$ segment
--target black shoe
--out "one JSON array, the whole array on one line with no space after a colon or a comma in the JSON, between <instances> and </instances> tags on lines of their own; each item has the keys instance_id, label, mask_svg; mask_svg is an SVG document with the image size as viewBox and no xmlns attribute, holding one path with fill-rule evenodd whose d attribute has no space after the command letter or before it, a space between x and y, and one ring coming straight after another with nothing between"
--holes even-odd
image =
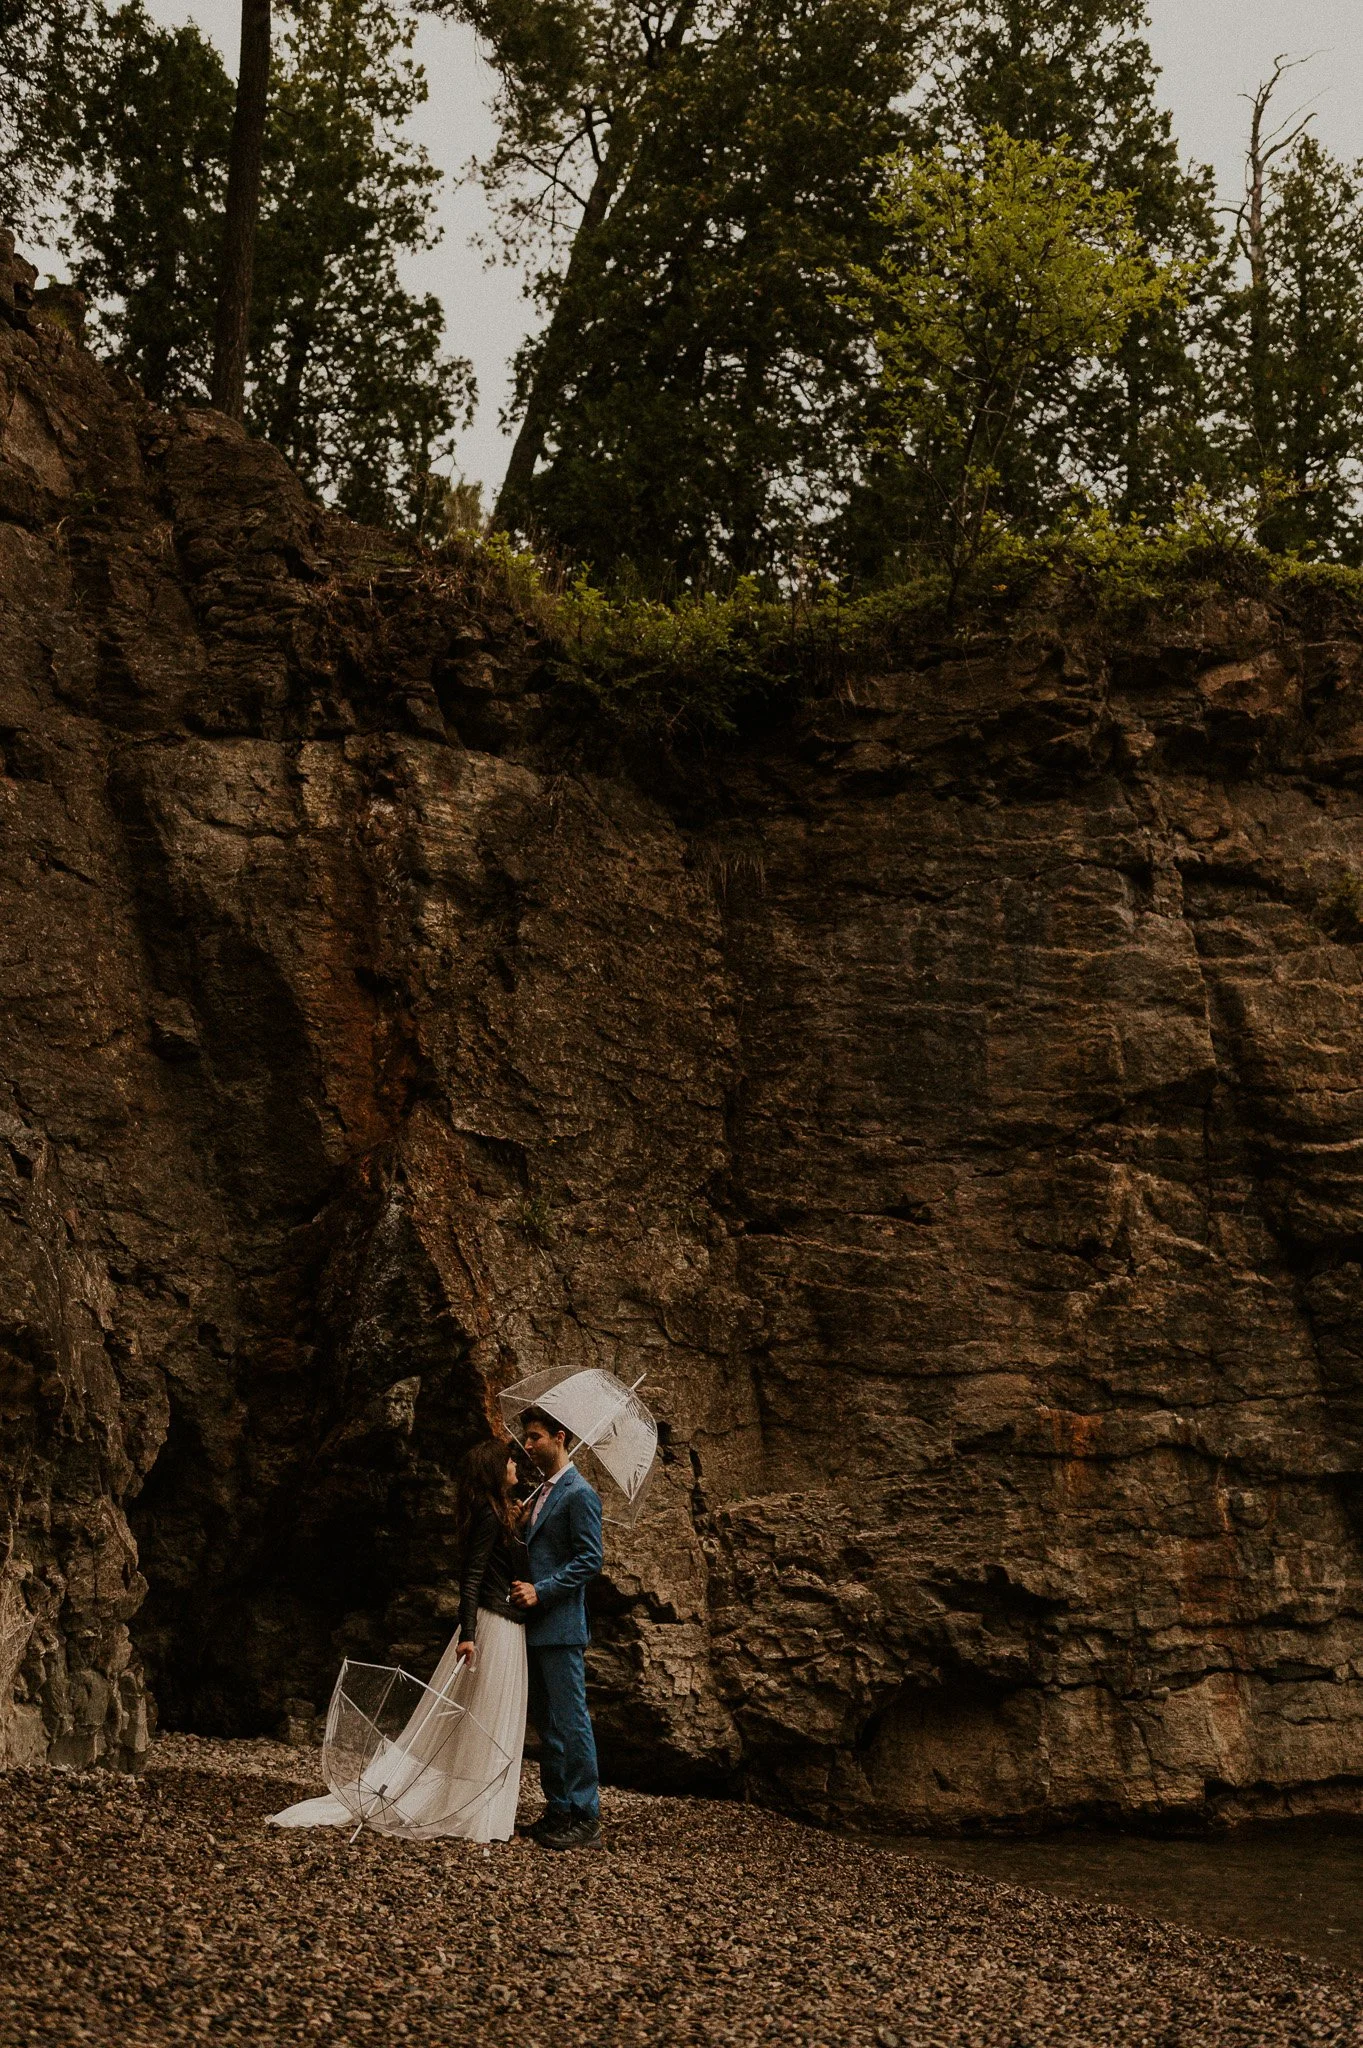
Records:
<instances>
[{"instance_id":1,"label":"black shoe","mask_svg":"<svg viewBox=\"0 0 1363 2048\"><path fill-rule=\"evenodd\" d=\"M602 1830L599 1818L592 1816L582 1816L570 1820L567 1825L537 1836L541 1846L549 1850L564 1851L592 1848L602 1841Z\"/></svg>"},{"instance_id":2,"label":"black shoe","mask_svg":"<svg viewBox=\"0 0 1363 2048\"><path fill-rule=\"evenodd\" d=\"M517 1831L532 1840L539 1842L548 1834L562 1832L572 1824L572 1815L556 1812L547 1808L535 1821Z\"/></svg>"}]
</instances>

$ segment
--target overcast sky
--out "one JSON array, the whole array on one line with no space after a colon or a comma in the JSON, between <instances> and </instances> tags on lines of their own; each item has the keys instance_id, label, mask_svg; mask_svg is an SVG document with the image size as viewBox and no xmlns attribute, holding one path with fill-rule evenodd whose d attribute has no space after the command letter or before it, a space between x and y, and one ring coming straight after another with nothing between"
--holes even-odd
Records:
<instances>
[{"instance_id":1,"label":"overcast sky","mask_svg":"<svg viewBox=\"0 0 1363 2048\"><path fill-rule=\"evenodd\" d=\"M1150 0L1152 47L1162 72L1161 89L1186 155L1215 165L1226 198L1238 197L1246 110L1241 97L1266 75L1277 53L1315 57L1285 87L1284 111L1309 98L1317 108L1316 131L1327 146L1350 160L1363 154L1363 23L1358 0ZM490 80L467 30L427 21L419 34L418 53L427 69L432 93L414 131L450 178L442 210L444 237L438 248L406 266L406 283L439 294L446 310L448 347L473 359L482 395L477 419L458 451L463 473L495 488L505 462L508 445L497 420L506 395L506 365L529 320L519 275L501 266L490 269L469 239L489 224L477 189L456 183L469 158L487 148L492 132L486 106ZM194 19L217 44L235 73L238 0L148 0L150 12L165 23Z\"/></svg>"}]
</instances>

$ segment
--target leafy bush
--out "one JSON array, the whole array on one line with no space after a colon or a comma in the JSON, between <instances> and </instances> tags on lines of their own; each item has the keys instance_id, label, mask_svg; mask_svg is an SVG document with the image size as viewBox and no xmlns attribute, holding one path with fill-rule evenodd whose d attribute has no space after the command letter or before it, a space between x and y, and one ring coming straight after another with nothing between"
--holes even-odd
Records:
<instances>
[{"instance_id":1,"label":"leafy bush","mask_svg":"<svg viewBox=\"0 0 1363 2048\"><path fill-rule=\"evenodd\" d=\"M672 747L709 736L733 736L753 720L803 696L824 694L877 667L913 659L929 645L977 643L981 635L1011 634L1044 618L1082 613L1116 632L1135 632L1152 613L1177 616L1218 595L1251 595L1286 604L1315 594L1353 613L1363 627L1363 571L1269 554L1252 539L1253 506L1214 503L1194 491L1167 526L1122 525L1095 511L1035 540L996 526L951 609L950 573L932 565L913 577L850 596L826 582L782 595L765 594L753 579L742 579L727 593L684 594L670 602L602 590L583 576L572 578L497 534L487 541L461 536L460 555L484 596L511 607L537 631L564 702L603 717L622 736Z\"/></svg>"}]
</instances>

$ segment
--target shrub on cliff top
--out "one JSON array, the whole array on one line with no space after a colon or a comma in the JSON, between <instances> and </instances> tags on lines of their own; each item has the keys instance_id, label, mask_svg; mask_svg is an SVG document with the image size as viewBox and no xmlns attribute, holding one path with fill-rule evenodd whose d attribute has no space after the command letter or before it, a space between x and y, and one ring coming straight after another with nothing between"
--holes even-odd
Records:
<instances>
[{"instance_id":1,"label":"shrub on cliff top","mask_svg":"<svg viewBox=\"0 0 1363 2048\"><path fill-rule=\"evenodd\" d=\"M668 745L731 735L783 702L824 693L856 675L949 646L1012 637L1047 619L1088 618L1113 633L1139 634L1153 614L1167 622L1217 597L1250 596L1296 608L1312 600L1343 609L1363 629L1363 571L1269 554L1251 537L1257 506L1217 505L1193 492L1168 526L1118 525L1101 512L1078 518L1039 540L996 530L960 589L953 614L949 573L939 567L852 596L825 582L773 594L742 578L727 592L684 593L670 601L605 590L511 545L504 535L459 544L466 571L478 577L485 600L496 596L535 626L564 703L588 707L624 737Z\"/></svg>"}]
</instances>

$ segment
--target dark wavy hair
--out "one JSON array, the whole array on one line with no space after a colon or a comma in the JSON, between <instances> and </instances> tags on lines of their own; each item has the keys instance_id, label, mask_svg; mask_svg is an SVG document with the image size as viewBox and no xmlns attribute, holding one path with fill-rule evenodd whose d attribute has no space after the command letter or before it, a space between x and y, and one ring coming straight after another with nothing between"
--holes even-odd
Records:
<instances>
[{"instance_id":1,"label":"dark wavy hair","mask_svg":"<svg viewBox=\"0 0 1363 2048\"><path fill-rule=\"evenodd\" d=\"M514 1533L514 1518L506 1472L507 1463L516 1461L516 1447L509 1439L493 1437L474 1445L461 1460L456 1477L456 1530L460 1557L467 1553L472 1532L480 1510L485 1505L490 1506L508 1534Z\"/></svg>"},{"instance_id":2,"label":"dark wavy hair","mask_svg":"<svg viewBox=\"0 0 1363 2048\"><path fill-rule=\"evenodd\" d=\"M541 1407L533 1405L523 1411L519 1419L522 1433L533 1423L539 1423L551 1437L556 1434L563 1435L566 1441L572 1434L563 1423Z\"/></svg>"}]
</instances>

